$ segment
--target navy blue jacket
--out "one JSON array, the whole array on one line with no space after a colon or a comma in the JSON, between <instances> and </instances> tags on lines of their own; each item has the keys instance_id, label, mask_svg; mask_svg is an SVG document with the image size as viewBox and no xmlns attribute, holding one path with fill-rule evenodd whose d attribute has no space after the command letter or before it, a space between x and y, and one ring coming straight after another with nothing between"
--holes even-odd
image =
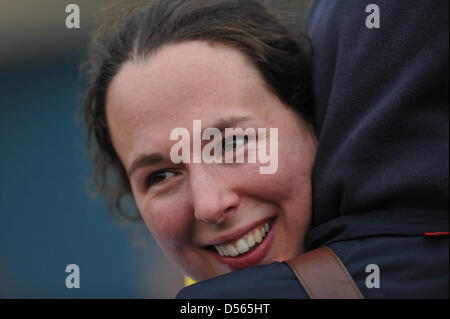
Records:
<instances>
[{"instance_id":1,"label":"navy blue jacket","mask_svg":"<svg viewBox=\"0 0 450 319\"><path fill-rule=\"evenodd\" d=\"M313 225L306 238L306 251L328 244L342 260L365 297L372 298L448 298L449 285L448 266L449 247L447 237L426 236L425 233L448 232L449 172L449 61L448 56L449 4L447 0L437 1L415 0L338 1L320 0L315 2L309 14L307 32L312 40L314 50L313 83L316 108L316 124L319 144L313 176ZM182 290L176 298L307 298L305 291L286 264L277 262L269 265L251 267L193 285ZM367 28L366 23L366 5L376 3L380 10L380 28ZM370 288L366 286L368 264L377 264L380 270L380 288Z\"/></svg>"}]
</instances>

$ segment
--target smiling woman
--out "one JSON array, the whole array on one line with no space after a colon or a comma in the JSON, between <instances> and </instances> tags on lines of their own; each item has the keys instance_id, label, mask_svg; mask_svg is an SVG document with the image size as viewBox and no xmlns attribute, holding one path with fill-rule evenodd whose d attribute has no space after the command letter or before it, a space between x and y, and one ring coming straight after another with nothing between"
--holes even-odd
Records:
<instances>
[{"instance_id":1,"label":"smiling woman","mask_svg":"<svg viewBox=\"0 0 450 319\"><path fill-rule=\"evenodd\" d=\"M287 260L303 252L305 234L311 218L311 175L316 149L316 141L312 125L313 110L308 57L298 40L257 2L220 0L154 1L125 8L120 2L110 14L115 24L101 24L93 41L89 63L92 68L93 81L85 102L85 115L93 149L98 189L120 208L120 198L127 193L132 195L139 214L168 257L186 273L196 280L204 280L242 268ZM261 162L197 162L187 158L177 162L171 159L171 150L175 143L170 137L174 128L192 128L195 120L201 120L204 128L218 128L224 152L249 154L253 151L247 139L228 138L227 128L257 133L257 138L274 150L273 134L260 134L260 128L277 130L277 170L272 174L260 174ZM118 183L110 184L109 172L118 175ZM216 123L227 123L222 131ZM189 136L194 136L194 130L186 129ZM232 122L228 119L246 119Z\"/></svg>"}]
</instances>

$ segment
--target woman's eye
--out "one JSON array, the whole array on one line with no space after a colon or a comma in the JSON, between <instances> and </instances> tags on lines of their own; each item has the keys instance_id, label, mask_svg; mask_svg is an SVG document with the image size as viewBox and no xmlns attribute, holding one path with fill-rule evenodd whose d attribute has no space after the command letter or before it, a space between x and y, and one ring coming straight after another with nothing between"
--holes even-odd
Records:
<instances>
[{"instance_id":1,"label":"woman's eye","mask_svg":"<svg viewBox=\"0 0 450 319\"><path fill-rule=\"evenodd\" d=\"M223 140L222 147L223 151L228 152L226 151L231 151L237 149L242 146L246 143L248 138L246 135L240 136L234 136L234 135L230 137Z\"/></svg>"},{"instance_id":2,"label":"woman's eye","mask_svg":"<svg viewBox=\"0 0 450 319\"><path fill-rule=\"evenodd\" d=\"M175 175L175 173L168 171L160 171L153 173L148 176L145 181L145 185L148 189L149 188L164 181L169 178Z\"/></svg>"}]
</instances>

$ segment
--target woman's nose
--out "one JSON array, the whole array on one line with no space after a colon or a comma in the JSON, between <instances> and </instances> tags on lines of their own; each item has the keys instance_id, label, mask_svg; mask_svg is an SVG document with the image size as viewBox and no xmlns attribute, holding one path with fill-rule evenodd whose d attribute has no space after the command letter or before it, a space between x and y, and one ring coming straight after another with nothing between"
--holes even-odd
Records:
<instances>
[{"instance_id":1,"label":"woman's nose","mask_svg":"<svg viewBox=\"0 0 450 319\"><path fill-rule=\"evenodd\" d=\"M239 196L232 188L232 183L228 180L224 180L223 176L217 173L214 169L208 168L208 164L192 164L190 171L190 187L195 217L196 219L211 225L218 225L228 218L239 205Z\"/></svg>"}]
</instances>

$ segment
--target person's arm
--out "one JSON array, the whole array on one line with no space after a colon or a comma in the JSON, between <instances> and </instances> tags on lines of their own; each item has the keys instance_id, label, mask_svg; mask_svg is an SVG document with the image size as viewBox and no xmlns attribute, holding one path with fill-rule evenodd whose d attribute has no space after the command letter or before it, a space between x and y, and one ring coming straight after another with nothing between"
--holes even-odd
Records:
<instances>
[{"instance_id":1,"label":"person's arm","mask_svg":"<svg viewBox=\"0 0 450 319\"><path fill-rule=\"evenodd\" d=\"M303 298L307 298L306 293L288 266L283 263L277 262L272 264L263 266L256 266L240 270L208 280L191 285L181 290L176 297L178 299L187 299L191 298L198 299L224 299L228 298L249 299L274 299L278 298L282 299Z\"/></svg>"}]
</instances>

